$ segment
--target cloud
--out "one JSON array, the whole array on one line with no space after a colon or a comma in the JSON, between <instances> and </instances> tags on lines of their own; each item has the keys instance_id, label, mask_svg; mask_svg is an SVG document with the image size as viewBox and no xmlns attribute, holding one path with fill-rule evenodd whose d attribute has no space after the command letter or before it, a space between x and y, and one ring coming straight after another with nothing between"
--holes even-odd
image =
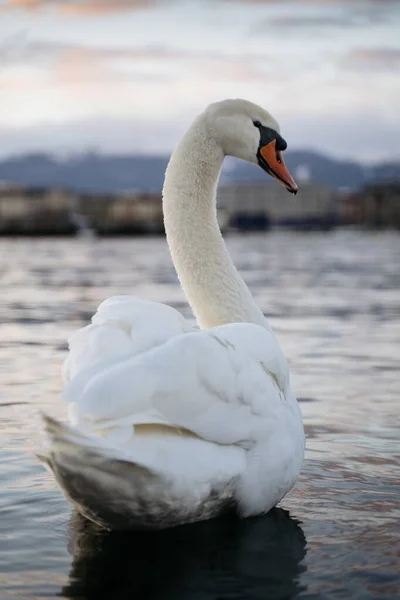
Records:
<instances>
[{"instance_id":1,"label":"cloud","mask_svg":"<svg viewBox=\"0 0 400 600\"><path fill-rule=\"evenodd\" d=\"M255 54L244 56L240 54L226 54L222 52L210 51L180 50L163 46L121 47L96 47L77 44L32 41L28 42L26 36L21 35L0 47L0 66L14 67L19 65L24 67L33 66L45 68L48 78L56 78L64 83L101 81L133 80L140 70L141 79L171 80L175 78L183 79L195 73L198 78L204 75L218 77L223 80L240 81L262 81L266 74L265 70L268 57L264 54ZM139 66L145 63L148 67L149 61L153 66L150 73Z\"/></svg>"},{"instance_id":2,"label":"cloud","mask_svg":"<svg viewBox=\"0 0 400 600\"><path fill-rule=\"evenodd\" d=\"M388 121L384 115L379 115L373 110L368 109L357 112L330 111L322 114L309 115L299 114L297 117L293 115L286 117L284 124L284 136L290 145L290 149L311 148L330 154L339 158L375 163L381 160L393 161L400 158L399 146L398 142L400 135L400 122L396 119Z\"/></svg>"},{"instance_id":3,"label":"cloud","mask_svg":"<svg viewBox=\"0 0 400 600\"><path fill-rule=\"evenodd\" d=\"M95 117L100 120L99 125L88 125L86 131L94 139L94 131L100 131L102 120L119 118L129 120L163 119L177 122L187 114L194 114L208 103L221 98L242 96L264 105L280 118L295 116L301 122L308 117L329 119L329 114L351 118L369 110L372 120L395 121L400 98L400 85L394 70L399 64L396 25L400 16L387 2L360 0L333 3L319 0L271 0L258 9L254 2L238 1L233 10L233 0L204 0L204 10L201 1L167 0L168 10L150 10L146 13L121 13L93 22L85 16L100 14L97 7L107 5L107 10L121 10L125 7L156 7L162 3L93 0L83 1L8 0L7 6L46 9L41 13L18 10L0 13L0 125L24 129L40 123L42 129L63 123L62 136L68 146L68 124ZM79 5L87 11L82 19L78 16L70 28L64 12L66 4L74 10ZM264 25L257 37L250 32L263 21ZM359 27L346 30L347 17ZM376 8L377 20L370 18ZM381 6L387 7L383 19ZM274 19L277 26L267 28Z\"/></svg>"},{"instance_id":4,"label":"cloud","mask_svg":"<svg viewBox=\"0 0 400 600\"><path fill-rule=\"evenodd\" d=\"M52 123L45 125L35 125L21 129L0 126L0 135L2 142L0 149L0 157L29 152L53 152L61 155L84 152L90 149L97 149L103 152L116 154L133 153L168 154L187 125L189 125L190 118L186 118L184 122L173 119L144 118L140 116L127 119L111 117L74 119L66 123Z\"/></svg>"},{"instance_id":5,"label":"cloud","mask_svg":"<svg viewBox=\"0 0 400 600\"><path fill-rule=\"evenodd\" d=\"M344 28L356 26L356 21L348 17L332 17L320 15L312 16L302 16L290 16L278 17L270 20L270 23L274 26L281 28L296 28L303 27L307 28L334 27Z\"/></svg>"},{"instance_id":6,"label":"cloud","mask_svg":"<svg viewBox=\"0 0 400 600\"><path fill-rule=\"evenodd\" d=\"M156 0L9 0L0 8L5 9L19 8L31 11L56 8L64 14L90 16L102 15L108 13L135 10L142 9L146 10L156 5Z\"/></svg>"},{"instance_id":7,"label":"cloud","mask_svg":"<svg viewBox=\"0 0 400 600\"><path fill-rule=\"evenodd\" d=\"M92 148L104 153L120 154L133 153L168 154L200 109L193 107L185 113L180 110L168 116L149 116L138 115L128 118L88 118L72 120L66 123L53 123L28 127L23 129L0 126L0 135L2 142L0 149L0 156L29 152L40 151L54 152L61 155L84 152ZM374 113L356 115L330 114L320 115L301 115L284 118L282 125L291 150L300 149L314 149L344 159L374 162L385 159L391 160L399 158L398 140L400 135L400 123L389 124L383 119L377 119Z\"/></svg>"},{"instance_id":8,"label":"cloud","mask_svg":"<svg viewBox=\"0 0 400 600\"><path fill-rule=\"evenodd\" d=\"M331 4L342 5L347 7L350 3L354 5L356 4L360 5L362 4L366 5L370 4L381 5L387 4L386 5L394 4L398 2L398 0L349 0L326 0L292 0L292 3L296 5L327 5ZM280 5L286 3L290 0L225 0L228 1L245 4L272 5Z\"/></svg>"},{"instance_id":9,"label":"cloud","mask_svg":"<svg viewBox=\"0 0 400 600\"><path fill-rule=\"evenodd\" d=\"M35 123L48 124L66 122L95 115L104 118L147 116L153 114L169 119L169 114L176 110L181 114L188 110L198 108L225 96L237 96L245 84L259 90L266 82L266 73L262 70L266 55L254 55L254 62L250 61L239 54L231 55L216 51L187 51L162 46L114 47L32 41L24 43L17 51L3 53L0 62L0 123L26 129Z\"/></svg>"},{"instance_id":10,"label":"cloud","mask_svg":"<svg viewBox=\"0 0 400 600\"><path fill-rule=\"evenodd\" d=\"M350 69L362 70L366 69L387 70L392 70L400 68L400 49L387 47L364 48L360 47L351 50L344 56L341 62L341 66Z\"/></svg>"}]
</instances>

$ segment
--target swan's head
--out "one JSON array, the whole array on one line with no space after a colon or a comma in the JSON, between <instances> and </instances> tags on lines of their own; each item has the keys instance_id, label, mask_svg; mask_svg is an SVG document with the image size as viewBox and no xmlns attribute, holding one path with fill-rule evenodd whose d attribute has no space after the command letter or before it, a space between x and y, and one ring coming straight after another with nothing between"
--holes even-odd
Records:
<instances>
[{"instance_id":1,"label":"swan's head","mask_svg":"<svg viewBox=\"0 0 400 600\"><path fill-rule=\"evenodd\" d=\"M225 155L233 156L258 165L277 180L290 192L296 194L298 187L287 168L282 157L282 152L287 148L287 144L280 134L280 126L270 113L253 103L239 99L232 99L211 104L206 110L206 114L209 131L220 145Z\"/></svg>"}]
</instances>

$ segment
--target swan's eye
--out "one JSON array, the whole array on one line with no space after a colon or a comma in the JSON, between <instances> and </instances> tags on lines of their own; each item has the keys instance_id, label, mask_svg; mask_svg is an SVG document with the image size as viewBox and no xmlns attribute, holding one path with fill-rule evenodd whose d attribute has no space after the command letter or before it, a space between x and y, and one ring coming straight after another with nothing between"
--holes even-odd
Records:
<instances>
[{"instance_id":1,"label":"swan's eye","mask_svg":"<svg viewBox=\"0 0 400 600\"><path fill-rule=\"evenodd\" d=\"M255 120L257 121L253 121L254 126L258 128L261 128L262 126L260 122L261 121Z\"/></svg>"}]
</instances>

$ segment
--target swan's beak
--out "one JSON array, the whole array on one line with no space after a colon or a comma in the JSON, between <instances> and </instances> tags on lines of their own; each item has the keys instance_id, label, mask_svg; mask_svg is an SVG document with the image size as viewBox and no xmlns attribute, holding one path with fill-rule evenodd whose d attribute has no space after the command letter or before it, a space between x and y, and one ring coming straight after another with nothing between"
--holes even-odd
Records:
<instances>
[{"instance_id":1,"label":"swan's beak","mask_svg":"<svg viewBox=\"0 0 400 600\"><path fill-rule=\"evenodd\" d=\"M268 173L276 179L290 192L297 195L298 187L286 166L282 157L282 152L276 149L276 141L275 139L266 145L260 147L257 155L260 166Z\"/></svg>"}]
</instances>

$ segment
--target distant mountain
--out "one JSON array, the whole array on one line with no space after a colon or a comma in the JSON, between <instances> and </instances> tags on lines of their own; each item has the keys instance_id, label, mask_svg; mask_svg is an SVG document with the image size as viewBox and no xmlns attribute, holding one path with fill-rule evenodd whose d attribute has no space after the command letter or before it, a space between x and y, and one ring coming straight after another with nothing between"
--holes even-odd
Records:
<instances>
[{"instance_id":1,"label":"distant mountain","mask_svg":"<svg viewBox=\"0 0 400 600\"><path fill-rule=\"evenodd\" d=\"M168 161L168 157L141 156L120 156L93 154L76 155L63 161L44 154L31 154L10 158L0 162L0 180L15 183L41 187L49 186L69 189L84 192L96 192L107 193L118 192L131 189L148 190L161 190L165 171Z\"/></svg>"},{"instance_id":2,"label":"distant mountain","mask_svg":"<svg viewBox=\"0 0 400 600\"><path fill-rule=\"evenodd\" d=\"M0 181L40 187L52 187L65 188L81 192L89 192L110 193L134 190L161 191L165 171L168 161L168 156L158 156L127 155L119 156L90 153L61 160L45 154L29 154L10 158L0 161ZM370 182L387 181L400 181L400 163L385 163L367 167L351 161L339 161L311 151L293 151L285 153L285 162L294 175L298 174L305 175L311 180L336 189L343 188L357 189ZM265 181L265 173L254 165L231 159L227 162L222 175L222 183L226 184L250 181Z\"/></svg>"}]
</instances>

